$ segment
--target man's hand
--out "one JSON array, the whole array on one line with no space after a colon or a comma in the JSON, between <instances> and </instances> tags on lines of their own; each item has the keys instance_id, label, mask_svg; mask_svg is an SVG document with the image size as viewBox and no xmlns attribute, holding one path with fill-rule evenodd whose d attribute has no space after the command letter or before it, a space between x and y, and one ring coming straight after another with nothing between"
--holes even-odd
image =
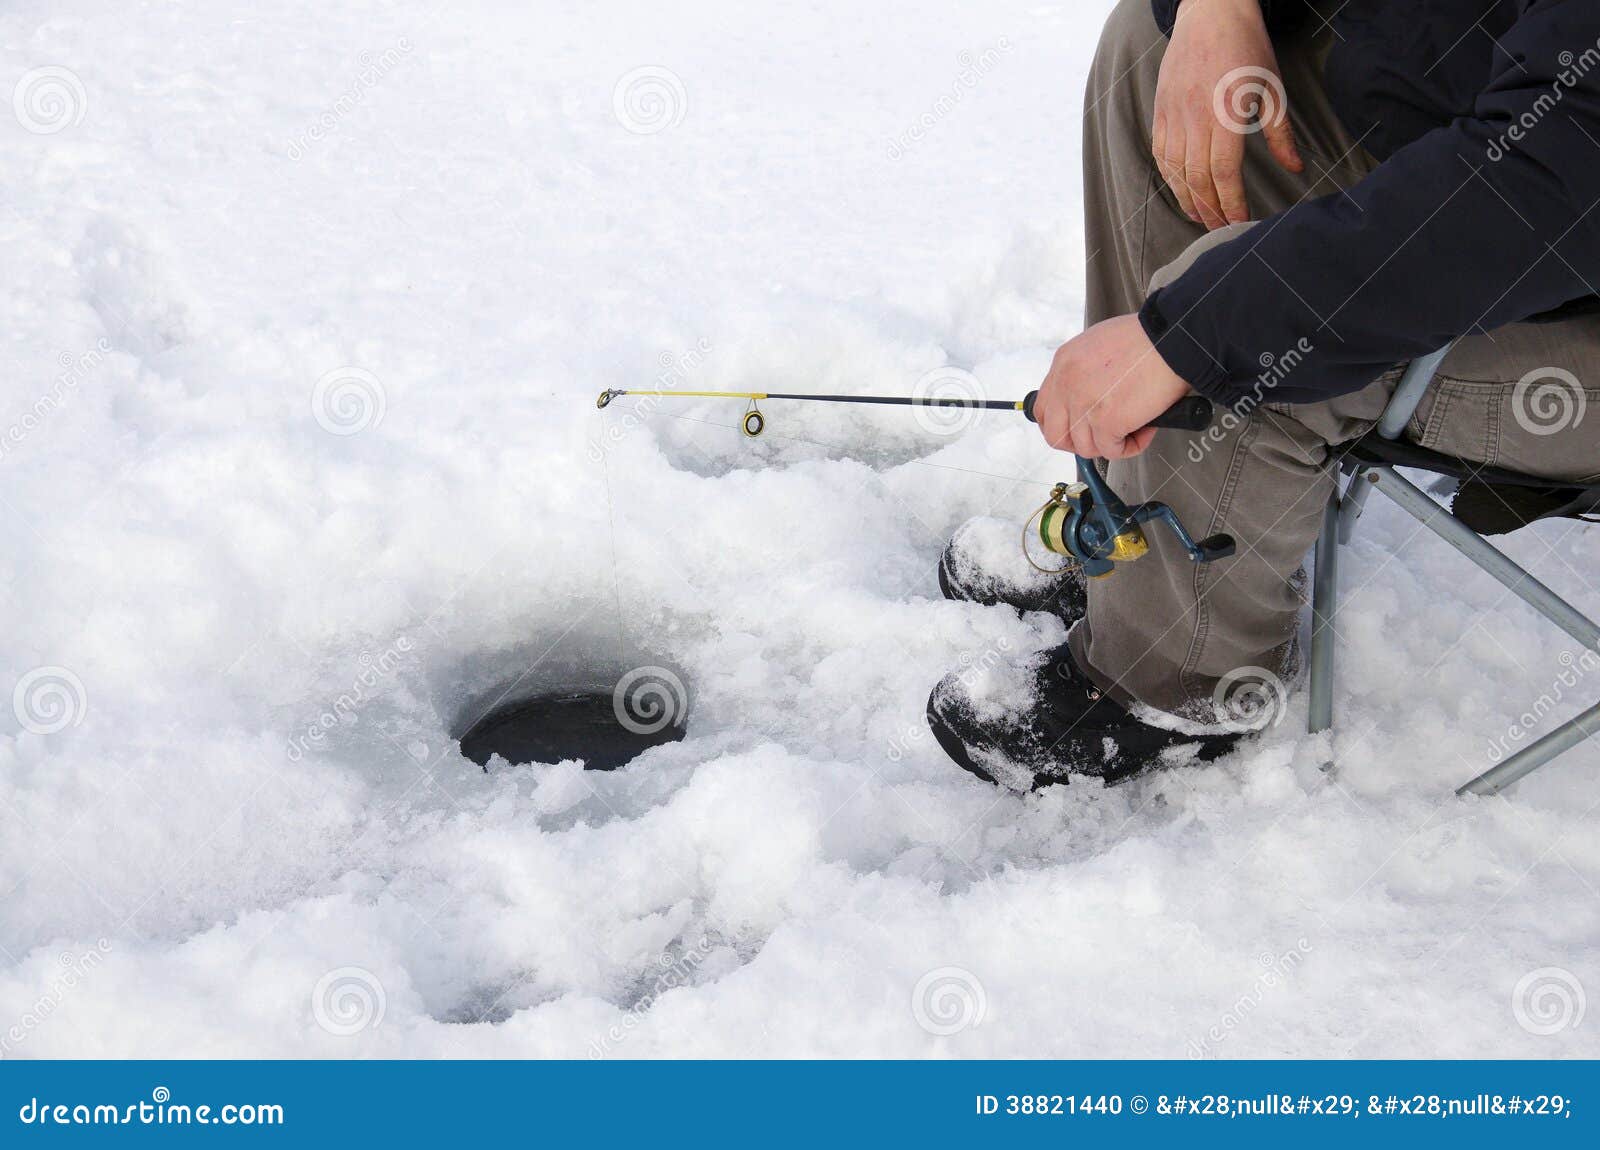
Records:
<instances>
[{"instance_id":1,"label":"man's hand","mask_svg":"<svg viewBox=\"0 0 1600 1150\"><path fill-rule=\"evenodd\" d=\"M1152 153L1159 170L1187 215L1210 230L1250 219L1241 176L1247 135L1264 132L1273 158L1286 170L1297 173L1304 169L1289 121L1284 87L1258 0L1182 0L1173 33L1160 68L1152 133Z\"/></svg>"},{"instance_id":2,"label":"man's hand","mask_svg":"<svg viewBox=\"0 0 1600 1150\"><path fill-rule=\"evenodd\" d=\"M1100 322L1058 348L1033 409L1043 436L1053 447L1084 456L1118 460L1144 451L1158 430L1145 426L1190 391L1188 385L1170 369L1145 334L1137 316L1129 315Z\"/></svg>"}]
</instances>

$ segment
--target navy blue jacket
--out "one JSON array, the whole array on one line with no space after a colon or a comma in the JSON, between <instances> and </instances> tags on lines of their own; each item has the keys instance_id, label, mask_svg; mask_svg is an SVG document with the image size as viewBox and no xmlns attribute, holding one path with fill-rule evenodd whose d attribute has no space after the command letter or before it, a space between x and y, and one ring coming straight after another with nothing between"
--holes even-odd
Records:
<instances>
[{"instance_id":1,"label":"navy blue jacket","mask_svg":"<svg viewBox=\"0 0 1600 1150\"><path fill-rule=\"evenodd\" d=\"M1600 0L1350 0L1332 21L1339 37L1328 61L1326 81L1333 106L1348 130L1382 165L1349 192L1300 203L1202 256L1186 274L1148 299L1139 317L1167 363L1199 392L1217 401L1317 402L1360 389L1392 365L1438 348L1451 338L1527 319L1587 310L1600 290ZM1261 0L1276 35L1306 13L1306 0ZM1301 358L1262 395L1263 363L1286 363ZM1157 20L1169 34L1179 0L1153 0Z\"/></svg>"}]
</instances>

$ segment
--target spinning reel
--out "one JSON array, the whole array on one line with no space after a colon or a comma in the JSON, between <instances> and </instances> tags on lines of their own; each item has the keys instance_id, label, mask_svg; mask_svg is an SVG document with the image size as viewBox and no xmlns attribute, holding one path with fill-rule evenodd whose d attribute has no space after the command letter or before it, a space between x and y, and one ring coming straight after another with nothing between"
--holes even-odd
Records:
<instances>
[{"instance_id":1,"label":"spinning reel","mask_svg":"<svg viewBox=\"0 0 1600 1150\"><path fill-rule=\"evenodd\" d=\"M1117 563L1136 561L1150 551L1142 525L1153 522L1166 524L1194 563L1208 563L1234 555L1236 547L1233 537L1220 533L1196 542L1168 504L1151 501L1130 507L1106 484L1093 460L1075 455L1079 480L1071 484L1057 483L1048 500L1025 522L1022 539L1024 555L1037 570L1056 573L1034 561L1028 550L1028 536L1036 519L1039 539L1048 551L1068 558L1089 577L1100 578L1113 573ZM1150 426L1203 432L1212 419L1211 403L1202 397L1189 397L1178 402L1151 422ZM1022 411L1032 422L1036 391L1023 400Z\"/></svg>"},{"instance_id":2,"label":"spinning reel","mask_svg":"<svg viewBox=\"0 0 1600 1150\"><path fill-rule=\"evenodd\" d=\"M1077 456L1081 482L1056 484L1049 500L1030 516L1023 530L1024 556L1039 570L1056 573L1035 563L1027 549L1029 529L1038 521L1038 536L1047 550L1070 559L1089 577L1103 577L1112 574L1117 563L1136 561L1150 550L1142 525L1151 522L1165 523L1194 563L1208 563L1234 555L1237 546L1231 535L1217 534L1196 542L1170 507L1162 502L1145 502L1130 508L1103 481L1092 461Z\"/></svg>"}]
</instances>

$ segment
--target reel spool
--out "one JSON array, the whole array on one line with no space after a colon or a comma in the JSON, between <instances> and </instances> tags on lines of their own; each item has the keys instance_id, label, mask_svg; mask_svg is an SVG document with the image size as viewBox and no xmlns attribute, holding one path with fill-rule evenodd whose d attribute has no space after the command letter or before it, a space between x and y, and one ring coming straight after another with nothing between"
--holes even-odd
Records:
<instances>
[{"instance_id":1,"label":"reel spool","mask_svg":"<svg viewBox=\"0 0 1600 1150\"><path fill-rule=\"evenodd\" d=\"M1069 568L1053 570L1037 564L1027 547L1033 523L1038 521L1037 538L1048 551L1067 558L1088 577L1099 578L1113 574L1117 564L1139 560L1151 549L1141 525L1153 521L1165 524L1194 563L1210 563L1234 554L1235 541L1223 533L1195 542L1172 509L1162 502L1147 502L1128 508L1105 484L1092 462L1079 458L1079 468L1086 481L1056 484L1049 499L1025 522L1022 538L1024 556L1035 569L1054 574Z\"/></svg>"},{"instance_id":2,"label":"reel spool","mask_svg":"<svg viewBox=\"0 0 1600 1150\"><path fill-rule=\"evenodd\" d=\"M1047 572L1053 571L1035 562L1027 547L1031 527L1037 519L1037 537L1047 551L1073 561L1070 566L1080 568L1087 576L1097 578L1112 574L1116 563L1134 561L1148 553L1149 544L1138 522L1130 515L1114 525L1115 532L1107 538L1109 519L1090 514L1095 505L1089 484L1079 482L1071 484L1057 483L1047 501L1031 515L1023 527L1023 555L1036 569Z\"/></svg>"}]
</instances>

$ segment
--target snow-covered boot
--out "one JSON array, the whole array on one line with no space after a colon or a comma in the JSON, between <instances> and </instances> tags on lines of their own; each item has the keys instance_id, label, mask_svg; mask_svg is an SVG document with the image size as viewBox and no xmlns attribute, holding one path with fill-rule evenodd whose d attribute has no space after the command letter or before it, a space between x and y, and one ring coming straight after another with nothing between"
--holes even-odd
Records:
<instances>
[{"instance_id":1,"label":"snow-covered boot","mask_svg":"<svg viewBox=\"0 0 1600 1150\"><path fill-rule=\"evenodd\" d=\"M1048 574L1035 569L1023 555L1020 524L993 517L980 517L969 520L953 533L940 559L938 574L941 590L947 599L990 605L1006 604L1020 611L1043 611L1058 614L1069 626L1083 616L1086 609L1085 577L1075 569L1061 574Z\"/></svg>"},{"instance_id":2,"label":"snow-covered boot","mask_svg":"<svg viewBox=\"0 0 1600 1150\"><path fill-rule=\"evenodd\" d=\"M1231 749L1240 736L1234 731L1203 732L1203 728L1141 708L1138 716L1103 694L1075 664L1065 643L1054 649L1023 658L980 664L948 675L932 690L926 718L939 744L956 763L981 778L1021 792L1067 781L1070 774L1097 776L1114 783L1152 767L1216 758ZM1144 720L1169 720L1174 730Z\"/></svg>"}]
</instances>

